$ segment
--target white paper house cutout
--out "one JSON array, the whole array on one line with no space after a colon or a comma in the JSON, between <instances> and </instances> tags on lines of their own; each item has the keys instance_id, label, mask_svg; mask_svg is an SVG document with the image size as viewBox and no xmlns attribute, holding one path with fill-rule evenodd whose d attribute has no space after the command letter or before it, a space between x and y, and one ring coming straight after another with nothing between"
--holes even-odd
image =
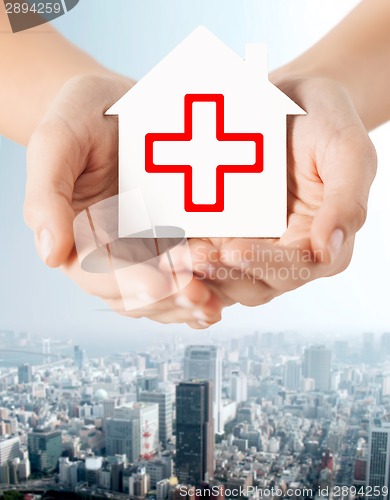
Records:
<instances>
[{"instance_id":1,"label":"white paper house cutout","mask_svg":"<svg viewBox=\"0 0 390 500\"><path fill-rule=\"evenodd\" d=\"M184 229L187 237L280 237L287 227L286 145L286 115L306 113L268 80L266 47L261 44L246 44L245 61L204 27L198 27L129 91L110 108L106 114L119 116L119 236L128 236L137 216L127 205L123 194L135 188L140 189L154 226L159 226L158 236L172 236L172 226ZM225 134L223 140L217 140L217 116L219 121L219 131ZM188 126L192 124L191 141ZM263 148L262 166L260 155Z\"/></svg>"}]
</instances>

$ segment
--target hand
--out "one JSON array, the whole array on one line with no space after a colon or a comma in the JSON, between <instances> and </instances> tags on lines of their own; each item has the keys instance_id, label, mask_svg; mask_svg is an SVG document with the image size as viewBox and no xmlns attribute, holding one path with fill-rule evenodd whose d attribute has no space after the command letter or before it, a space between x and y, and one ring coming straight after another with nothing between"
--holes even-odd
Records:
<instances>
[{"instance_id":1,"label":"hand","mask_svg":"<svg viewBox=\"0 0 390 500\"><path fill-rule=\"evenodd\" d=\"M288 229L280 240L248 239L225 239L193 240L191 244L194 268L199 278L205 280L220 296L226 305L236 302L249 306L264 304L282 293L292 290L314 279L339 273L347 267L351 259L356 233L365 221L369 191L376 172L376 156L374 148L348 94L336 81L319 78L279 78L275 84L307 112L306 116L288 117Z\"/></svg>"},{"instance_id":2,"label":"hand","mask_svg":"<svg viewBox=\"0 0 390 500\"><path fill-rule=\"evenodd\" d=\"M30 140L27 152L27 181L25 205L25 220L34 232L38 252L45 263L51 267L61 266L63 271L86 291L103 299L115 310L129 316L137 317L146 316L157 321L169 323L184 322L195 328L204 328L219 320L222 306L221 302L205 283L195 279L180 293L159 301L150 306L128 312L124 310L121 294L113 274L90 273L81 269L74 246L73 223L75 215L92 205L118 193L118 177L117 154L118 146L116 118L104 116L104 112L126 92L135 83L116 75L107 74L107 76L81 76L73 78L63 87ZM139 270L137 279L132 282L126 293L135 297L159 297L161 293L170 289L171 284L164 273L147 265L143 265Z\"/></svg>"}]
</instances>

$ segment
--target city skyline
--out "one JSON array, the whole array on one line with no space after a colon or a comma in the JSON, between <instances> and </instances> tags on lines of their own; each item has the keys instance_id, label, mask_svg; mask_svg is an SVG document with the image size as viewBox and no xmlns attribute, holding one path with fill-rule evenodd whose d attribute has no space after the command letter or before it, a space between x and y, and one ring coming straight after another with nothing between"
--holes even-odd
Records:
<instances>
[{"instance_id":1,"label":"city skyline","mask_svg":"<svg viewBox=\"0 0 390 500\"><path fill-rule=\"evenodd\" d=\"M219 500L223 500L225 493L240 488L253 488L252 500L257 500L259 492L272 488L291 487L325 491L347 485L362 488L379 481L387 488L390 478L390 450L385 421L390 415L390 331L377 336L362 331L358 339L349 341L341 336L331 344L313 343L309 336L298 337L286 332L255 332L250 335L220 340L218 345L188 345L183 338L175 337L173 342L151 345L145 350L91 357L83 345L67 345L69 355L57 356L58 341L37 339L25 333L21 335L0 332L0 348L20 344L27 350L39 345L42 351L42 361L34 367L23 361L17 367L0 367L0 483L26 488L33 484L43 485L43 474L48 482L45 487L60 491L75 491L81 488L94 493L113 492L114 498L145 497L149 492L159 500L173 500L182 486L217 487ZM223 433L213 432L213 402L218 396L213 387L215 357L220 357ZM209 380L187 380L192 374ZM202 364L193 372L189 361ZM248 463L253 473L247 474ZM29 481L30 471L35 475Z\"/></svg>"}]
</instances>

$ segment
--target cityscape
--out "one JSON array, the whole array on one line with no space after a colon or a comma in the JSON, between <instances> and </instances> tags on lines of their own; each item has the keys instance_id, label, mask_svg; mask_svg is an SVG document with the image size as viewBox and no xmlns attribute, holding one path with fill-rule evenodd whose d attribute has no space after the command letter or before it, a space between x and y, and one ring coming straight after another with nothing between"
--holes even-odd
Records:
<instances>
[{"instance_id":1,"label":"cityscape","mask_svg":"<svg viewBox=\"0 0 390 500\"><path fill-rule=\"evenodd\" d=\"M141 351L107 352L103 355L88 354L88 346L34 336L24 332L0 331L0 499L123 499L178 500L182 498L299 499L368 498L389 499L390 471L390 333L362 333L353 337L305 336L292 332L255 332L217 341L209 336L200 336L198 345L187 343L184 335L174 335Z\"/></svg>"}]
</instances>

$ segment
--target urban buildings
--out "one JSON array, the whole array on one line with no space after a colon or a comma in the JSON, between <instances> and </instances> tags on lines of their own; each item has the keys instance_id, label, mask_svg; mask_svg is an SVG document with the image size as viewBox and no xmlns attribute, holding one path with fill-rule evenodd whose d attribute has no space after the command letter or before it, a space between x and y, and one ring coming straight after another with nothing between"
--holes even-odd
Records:
<instances>
[{"instance_id":1,"label":"urban buildings","mask_svg":"<svg viewBox=\"0 0 390 500\"><path fill-rule=\"evenodd\" d=\"M330 391L331 387L331 350L322 345L314 345L307 348L304 353L303 376L314 380L315 390L325 392Z\"/></svg>"},{"instance_id":2,"label":"urban buildings","mask_svg":"<svg viewBox=\"0 0 390 500\"><path fill-rule=\"evenodd\" d=\"M190 380L195 379L212 381L214 388L213 408L214 424L214 431L217 433L223 433L224 421L223 423L222 400L221 386L222 384L222 377L221 356L220 349L216 346L189 346L185 349L184 366L184 380Z\"/></svg>"},{"instance_id":3,"label":"urban buildings","mask_svg":"<svg viewBox=\"0 0 390 500\"><path fill-rule=\"evenodd\" d=\"M371 362L362 362L363 336L359 333L356 339L323 337L323 347L311 346L312 336L266 332L248 335L243 334L233 339L218 338L218 352L215 356L214 346L199 346L199 359L195 359L196 346L191 346L191 353L186 359L186 335L150 346L141 353L132 351L85 357L82 370L75 364L73 346L62 346L60 352L68 352L68 357L57 356L54 340L50 340L50 364L46 353L34 367L30 383L19 380L20 358L12 367L0 366L0 488L51 491L59 498L67 498L68 492L89 497L140 500L155 497L159 500L178 500L183 496L194 499L190 489L196 485L206 494L208 487L217 487L217 499L238 498L230 493L237 488L256 488L250 500L278 499L267 493L271 488L313 489L311 497L318 500L318 487L328 489L330 498L337 498L336 486L363 487L388 483L389 477L390 354L385 351L388 335L374 336L374 345L383 347L381 354L373 356ZM213 401L216 396L208 377L212 378L215 357L220 357L224 433L213 436ZM0 342L22 343L29 352L35 349L25 337L0 334ZM187 380L189 357L202 375L200 379ZM317 376L314 364L321 365L326 377L323 382ZM168 438L171 419L175 422L172 437ZM41 353L43 344L40 339L34 343ZM33 475L30 479L30 458L34 465ZM308 500L307 494L293 500Z\"/></svg>"},{"instance_id":4,"label":"urban buildings","mask_svg":"<svg viewBox=\"0 0 390 500\"><path fill-rule=\"evenodd\" d=\"M232 400L239 404L243 402L247 401L247 376L239 371L236 370L231 373L230 388L230 395Z\"/></svg>"},{"instance_id":5,"label":"urban buildings","mask_svg":"<svg viewBox=\"0 0 390 500\"><path fill-rule=\"evenodd\" d=\"M19 457L20 455L20 438L16 436L8 436L0 438L0 465L6 464L7 462Z\"/></svg>"},{"instance_id":6,"label":"urban buildings","mask_svg":"<svg viewBox=\"0 0 390 500\"><path fill-rule=\"evenodd\" d=\"M120 419L137 420L139 423L139 432L140 454L141 457L148 458L154 456L158 449L159 445L159 405L155 403L143 402L134 402L115 408L114 413L115 419Z\"/></svg>"},{"instance_id":7,"label":"urban buildings","mask_svg":"<svg viewBox=\"0 0 390 500\"><path fill-rule=\"evenodd\" d=\"M197 485L213 477L214 467L214 437L212 405L214 389L210 381L190 381L180 383L176 389L176 473L179 481L185 484L193 484Z\"/></svg>"},{"instance_id":8,"label":"urban buildings","mask_svg":"<svg viewBox=\"0 0 390 500\"><path fill-rule=\"evenodd\" d=\"M369 434L367 470L367 486L376 487L390 487L390 422L383 421L379 418L374 418L370 425ZM388 494L379 496L384 500L388 498Z\"/></svg>"},{"instance_id":9,"label":"urban buildings","mask_svg":"<svg viewBox=\"0 0 390 500\"><path fill-rule=\"evenodd\" d=\"M134 462L138 460L141 454L140 433L140 423L139 419L133 418L119 418L115 417L106 419L105 427L106 437L105 436L106 448L106 454L110 456L121 455L126 455L129 461Z\"/></svg>"},{"instance_id":10,"label":"urban buildings","mask_svg":"<svg viewBox=\"0 0 390 500\"><path fill-rule=\"evenodd\" d=\"M284 385L287 390L297 391L301 388L302 372L302 367L300 361L296 360L288 360L285 365L284 370Z\"/></svg>"},{"instance_id":11,"label":"urban buildings","mask_svg":"<svg viewBox=\"0 0 390 500\"><path fill-rule=\"evenodd\" d=\"M32 379L32 370L31 366L27 363L23 364L18 367L18 380L19 384L26 384L31 383Z\"/></svg>"},{"instance_id":12,"label":"urban buildings","mask_svg":"<svg viewBox=\"0 0 390 500\"><path fill-rule=\"evenodd\" d=\"M75 366L76 366L78 370L82 370L84 368L85 364L85 350L80 347L81 346L76 345L75 347L74 345L74 358Z\"/></svg>"},{"instance_id":13,"label":"urban buildings","mask_svg":"<svg viewBox=\"0 0 390 500\"><path fill-rule=\"evenodd\" d=\"M172 436L172 409L173 403L171 393L167 391L144 391L140 393L139 400L141 402L153 403L158 405L158 414L159 436L160 443L165 447Z\"/></svg>"},{"instance_id":14,"label":"urban buildings","mask_svg":"<svg viewBox=\"0 0 390 500\"><path fill-rule=\"evenodd\" d=\"M28 434L28 450L31 467L32 472L48 473L52 472L57 468L59 459L62 453L62 436L61 431L55 430L51 430L47 431L43 430L37 430Z\"/></svg>"}]
</instances>

